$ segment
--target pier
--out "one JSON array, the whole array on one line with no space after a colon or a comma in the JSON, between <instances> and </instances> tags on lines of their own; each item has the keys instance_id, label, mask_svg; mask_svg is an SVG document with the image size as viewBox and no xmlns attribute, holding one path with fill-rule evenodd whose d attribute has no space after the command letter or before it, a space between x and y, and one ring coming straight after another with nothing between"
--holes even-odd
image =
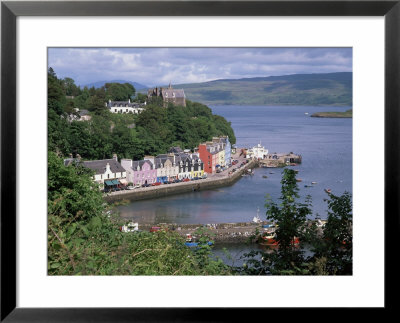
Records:
<instances>
[{"instance_id":1,"label":"pier","mask_svg":"<svg viewBox=\"0 0 400 323\"><path fill-rule=\"evenodd\" d=\"M279 167L283 167L291 165L293 166L296 164L300 164L302 161L302 157L301 155L297 155L292 152L288 153L270 153L266 155L264 159L259 160L260 166L263 167L272 167L270 168Z\"/></svg>"},{"instance_id":2,"label":"pier","mask_svg":"<svg viewBox=\"0 0 400 323\"><path fill-rule=\"evenodd\" d=\"M194 234L197 229L204 228L208 229L211 235L212 240L216 243L235 243L250 242L252 237L254 237L253 242L254 242L257 232L259 233L263 231L262 225L271 223L268 221L263 221L258 223L250 222L226 223L204 224L171 224L161 223L157 225L151 224L139 224L139 229L143 231L150 231L151 227L157 226L165 230L176 232L184 237L188 234L194 235ZM326 224L326 220L319 220L321 228L321 234L322 232L322 226ZM315 221L309 220L307 222L309 225Z\"/></svg>"}]
</instances>

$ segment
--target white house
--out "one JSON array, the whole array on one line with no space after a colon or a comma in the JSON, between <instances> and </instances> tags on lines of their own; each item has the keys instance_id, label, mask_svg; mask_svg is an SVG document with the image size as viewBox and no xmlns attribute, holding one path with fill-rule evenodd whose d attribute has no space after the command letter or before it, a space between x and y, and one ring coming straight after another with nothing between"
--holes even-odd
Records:
<instances>
[{"instance_id":1,"label":"white house","mask_svg":"<svg viewBox=\"0 0 400 323\"><path fill-rule=\"evenodd\" d=\"M89 161L83 161L82 165L94 171L93 180L97 182L102 186L109 187L116 187L127 184L126 175L126 171L121 165L118 161L117 157L114 153L113 159L109 159Z\"/></svg>"},{"instance_id":2,"label":"white house","mask_svg":"<svg viewBox=\"0 0 400 323\"><path fill-rule=\"evenodd\" d=\"M106 105L110 110L110 112L115 113L129 113L138 114L142 112L146 103L142 104L136 103L132 103L129 98L129 100L127 101L113 101L109 100L109 101Z\"/></svg>"}]
</instances>

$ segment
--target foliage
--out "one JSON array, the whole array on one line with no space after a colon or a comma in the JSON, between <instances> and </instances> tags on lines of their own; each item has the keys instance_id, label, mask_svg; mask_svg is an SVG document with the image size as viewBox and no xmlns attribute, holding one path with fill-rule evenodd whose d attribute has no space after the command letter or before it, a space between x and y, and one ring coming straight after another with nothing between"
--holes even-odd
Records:
<instances>
[{"instance_id":1,"label":"foliage","mask_svg":"<svg viewBox=\"0 0 400 323\"><path fill-rule=\"evenodd\" d=\"M337 196L331 193L327 193L330 198L326 200L328 204L328 217L327 222L323 230L322 236L317 235L313 241L313 250L314 254L311 260L317 264L323 264L325 274L336 275L352 275L352 205L351 196L348 192L344 192L342 196ZM318 267L313 266L313 269L316 274L323 274L318 271Z\"/></svg>"},{"instance_id":2,"label":"foliage","mask_svg":"<svg viewBox=\"0 0 400 323\"><path fill-rule=\"evenodd\" d=\"M121 158L141 159L146 155L155 155L164 153L172 146L180 146L184 149L192 149L202 142L209 140L214 136L227 135L233 145L236 141L231 125L222 117L213 115L211 109L199 103L188 101L186 107L170 105L165 109L159 97L151 101L140 115L110 113L104 104L112 93L114 99L126 98L134 92L133 86L107 82L104 88L85 88L73 99L65 101L66 87L74 89L74 81L68 77L60 81L50 67L49 72L49 102L48 127L49 149L55 151L64 156L79 154L86 159L99 159L110 158L114 152ZM86 122L69 120L69 115L74 114L74 108L81 109L88 109L91 113L92 119Z\"/></svg>"},{"instance_id":3,"label":"foliage","mask_svg":"<svg viewBox=\"0 0 400 323\"><path fill-rule=\"evenodd\" d=\"M122 84L118 83L106 83L105 86L106 98L108 102L108 100L115 101L126 101L134 96L136 91L132 84L126 83Z\"/></svg>"},{"instance_id":4,"label":"foliage","mask_svg":"<svg viewBox=\"0 0 400 323\"><path fill-rule=\"evenodd\" d=\"M311 207L310 197L307 197L305 203L297 202L299 189L296 180L296 174L294 170L288 169L284 169L281 182L282 186L280 199L281 203L279 206L274 202L268 199L266 204L267 212L267 219L277 224L276 235L276 239L279 245L273 252L263 256L271 263L271 273L276 274L299 274L303 273L302 266L305 262L304 254L303 250L294 244L294 238L304 239L304 226L308 215L312 214Z\"/></svg>"},{"instance_id":5,"label":"foliage","mask_svg":"<svg viewBox=\"0 0 400 323\"><path fill-rule=\"evenodd\" d=\"M274 222L277 226L275 241L278 241L278 246L271 247L265 251L253 251L245 255L246 262L243 267L234 269L238 274L255 275L347 275L352 274L352 212L351 195L347 192L338 197L328 192L329 199L326 200L328 204L328 216L327 221L323 229L317 226L315 222L306 221L311 212L311 202L309 197L305 198L305 203L300 203L295 200L299 197L294 170L285 169L282 176L281 202L279 206L267 197L267 219ZM298 237L300 241L300 247L293 244L293 237ZM305 256L304 249L305 245L311 252L311 256Z\"/></svg>"},{"instance_id":6,"label":"foliage","mask_svg":"<svg viewBox=\"0 0 400 323\"><path fill-rule=\"evenodd\" d=\"M344 73L308 74L301 74L278 76L262 77L233 80L219 80L201 83L187 84L180 85L185 91L186 96L195 101L201 102L205 104L234 105L302 105L315 106L319 105L346 106L352 106L352 72L343 72Z\"/></svg>"},{"instance_id":7,"label":"foliage","mask_svg":"<svg viewBox=\"0 0 400 323\"><path fill-rule=\"evenodd\" d=\"M48 214L48 275L215 275L230 274L228 268L219 261L207 259L207 254L194 252L184 245L184 238L173 232L163 232L151 233L147 232L125 233L119 231L118 227L122 224L118 218L111 213L103 203L101 193L91 179L89 173L78 165L64 166L62 160L53 153L49 152L48 178L49 176Z\"/></svg>"}]
</instances>

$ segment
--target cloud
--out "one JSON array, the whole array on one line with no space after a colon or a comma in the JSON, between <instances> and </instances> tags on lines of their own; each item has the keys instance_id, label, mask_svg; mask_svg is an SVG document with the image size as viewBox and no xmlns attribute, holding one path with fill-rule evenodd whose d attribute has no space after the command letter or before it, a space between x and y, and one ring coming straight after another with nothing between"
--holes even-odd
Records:
<instances>
[{"instance_id":1,"label":"cloud","mask_svg":"<svg viewBox=\"0 0 400 323\"><path fill-rule=\"evenodd\" d=\"M80 85L102 80L111 80L120 79L142 83L148 86L183 83L202 82L225 78L260 77L275 75L306 73L322 73L348 71L352 71L352 48L347 48L50 48L48 52L48 63L55 71L59 77L71 77Z\"/></svg>"}]
</instances>

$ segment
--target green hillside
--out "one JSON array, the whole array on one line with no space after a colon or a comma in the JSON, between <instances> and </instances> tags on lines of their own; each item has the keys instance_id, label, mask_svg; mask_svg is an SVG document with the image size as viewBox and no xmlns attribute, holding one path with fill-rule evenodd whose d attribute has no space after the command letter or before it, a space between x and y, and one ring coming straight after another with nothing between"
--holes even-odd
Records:
<instances>
[{"instance_id":1,"label":"green hillside","mask_svg":"<svg viewBox=\"0 0 400 323\"><path fill-rule=\"evenodd\" d=\"M229 79L212 81L203 83L187 84L179 84L173 86L176 88L184 88L187 99L205 104L226 105L311 105L316 106L321 105L348 106L352 106L352 72L342 72L340 73L318 74L298 74L292 75L236 79Z\"/></svg>"}]
</instances>

